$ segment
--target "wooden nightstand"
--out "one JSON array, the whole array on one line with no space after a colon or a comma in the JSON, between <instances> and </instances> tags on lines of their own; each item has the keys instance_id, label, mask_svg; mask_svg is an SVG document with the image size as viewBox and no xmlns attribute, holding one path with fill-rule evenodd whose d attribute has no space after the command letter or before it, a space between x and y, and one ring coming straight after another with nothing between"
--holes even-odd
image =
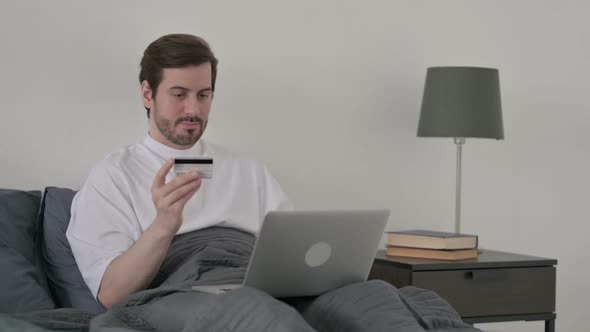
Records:
<instances>
[{"instance_id":1,"label":"wooden nightstand","mask_svg":"<svg viewBox=\"0 0 590 332\"><path fill-rule=\"evenodd\" d=\"M382 279L399 288L408 285L435 291L455 308L464 321L470 324L509 321L528 321L545 320L545 332L554 332L555 328L556 268L557 260L490 250L480 249L481 253L478 258L458 261L431 260L386 256L383 250L378 253L368 279Z\"/></svg>"}]
</instances>

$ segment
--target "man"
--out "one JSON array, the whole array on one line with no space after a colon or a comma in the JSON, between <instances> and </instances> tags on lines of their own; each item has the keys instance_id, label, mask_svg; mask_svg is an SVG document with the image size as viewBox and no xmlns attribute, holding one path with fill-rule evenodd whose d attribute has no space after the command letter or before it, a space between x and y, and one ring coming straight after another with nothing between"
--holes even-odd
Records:
<instances>
[{"instance_id":1,"label":"man","mask_svg":"<svg viewBox=\"0 0 590 332\"><path fill-rule=\"evenodd\" d=\"M218 61L205 41L192 35L175 34L164 36L151 43L144 52L139 76L142 97L149 121L149 130L142 142L124 148L109 155L92 169L84 185L74 198L67 237L84 280L97 300L108 308L126 296L147 287L155 276L175 235L217 225L237 228L256 234L266 213L272 210L290 208L289 200L277 182L264 166L249 158L235 155L220 147L204 142L201 138L207 126L214 94ZM175 157L204 157L214 158L214 174L212 179L203 179L196 172L175 177L170 173Z\"/></svg>"},{"instance_id":2,"label":"man","mask_svg":"<svg viewBox=\"0 0 590 332\"><path fill-rule=\"evenodd\" d=\"M317 298L281 302L258 290L246 287L220 296L191 292L155 289L150 291L138 292L148 287L160 269L175 235L218 226L226 226L256 234L266 213L278 209L291 209L291 204L280 186L264 166L249 158L235 155L220 147L205 142L200 138L207 126L215 89L217 61L206 42L196 36L175 34L161 37L149 45L143 56L139 78L143 100L149 120L149 132L142 141L111 154L93 168L86 182L73 200L67 236L80 271L92 294L108 309L120 301L124 304L93 319L91 328L99 329L124 324L143 330L208 330L337 331L382 331L387 330L422 331L424 323L414 318L422 315L405 308L418 306L413 300L421 301L424 294L411 290L409 295L398 294L395 288L387 283L374 281L349 285L322 295ZM212 179L203 179L196 173L175 177L170 174L174 157L205 157L213 157L215 166ZM447 320L456 326L463 326L457 314ZM439 312L426 304L424 312L429 315ZM227 264L228 259L222 258L212 264ZM444 315L452 309L439 305ZM127 302L121 300L132 293Z\"/></svg>"}]
</instances>

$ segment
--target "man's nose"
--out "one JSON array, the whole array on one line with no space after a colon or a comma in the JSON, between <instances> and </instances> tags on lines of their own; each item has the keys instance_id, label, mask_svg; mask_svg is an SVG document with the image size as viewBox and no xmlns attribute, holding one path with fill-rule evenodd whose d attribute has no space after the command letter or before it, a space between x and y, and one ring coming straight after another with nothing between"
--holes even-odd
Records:
<instances>
[{"instance_id":1,"label":"man's nose","mask_svg":"<svg viewBox=\"0 0 590 332\"><path fill-rule=\"evenodd\" d=\"M186 98L188 99L184 110L185 113L194 116L200 116L200 105L198 101L196 96L194 96L190 98Z\"/></svg>"}]
</instances>

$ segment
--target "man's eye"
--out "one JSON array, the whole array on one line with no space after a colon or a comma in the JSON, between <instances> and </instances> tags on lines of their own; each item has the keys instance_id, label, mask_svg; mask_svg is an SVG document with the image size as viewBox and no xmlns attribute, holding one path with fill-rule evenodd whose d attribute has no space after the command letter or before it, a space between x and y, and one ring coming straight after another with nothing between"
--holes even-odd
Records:
<instances>
[{"instance_id":1,"label":"man's eye","mask_svg":"<svg viewBox=\"0 0 590 332\"><path fill-rule=\"evenodd\" d=\"M173 93L173 96L178 97L183 97L184 95L184 93Z\"/></svg>"}]
</instances>

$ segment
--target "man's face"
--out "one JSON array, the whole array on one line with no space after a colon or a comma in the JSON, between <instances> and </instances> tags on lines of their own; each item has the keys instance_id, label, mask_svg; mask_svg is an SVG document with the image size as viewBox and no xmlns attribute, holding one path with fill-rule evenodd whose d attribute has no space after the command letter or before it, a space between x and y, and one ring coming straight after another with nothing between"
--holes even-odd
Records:
<instances>
[{"instance_id":1,"label":"man's face","mask_svg":"<svg viewBox=\"0 0 590 332\"><path fill-rule=\"evenodd\" d=\"M161 143L177 149L187 149L193 146L201 137L207 125L213 96L211 66L208 62L200 65L181 68L165 68L162 72L162 79L154 95L146 81L142 82L142 94L145 107L150 108L150 135Z\"/></svg>"}]
</instances>

